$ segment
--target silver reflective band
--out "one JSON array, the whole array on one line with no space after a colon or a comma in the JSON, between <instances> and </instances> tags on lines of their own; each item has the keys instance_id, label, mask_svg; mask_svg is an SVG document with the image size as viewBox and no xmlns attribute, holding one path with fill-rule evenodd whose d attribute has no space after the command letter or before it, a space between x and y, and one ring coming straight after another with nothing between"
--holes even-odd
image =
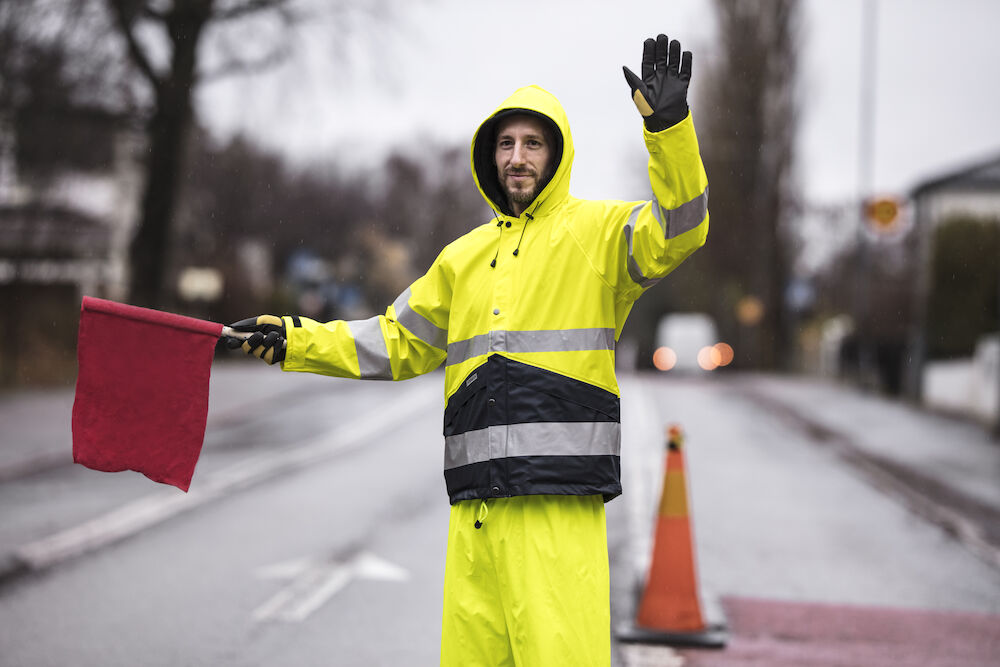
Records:
<instances>
[{"instance_id":1,"label":"silver reflective band","mask_svg":"<svg viewBox=\"0 0 1000 667\"><path fill-rule=\"evenodd\" d=\"M583 328L579 329L515 331L497 330L448 344L448 355L446 365L457 364L477 356L487 355L492 352L502 352L523 353L601 350L615 350L615 331L611 328Z\"/></svg>"},{"instance_id":2,"label":"silver reflective band","mask_svg":"<svg viewBox=\"0 0 1000 667\"><path fill-rule=\"evenodd\" d=\"M456 364L471 358L487 354L490 348L489 334L483 334L467 339L448 344L446 366Z\"/></svg>"},{"instance_id":3,"label":"silver reflective band","mask_svg":"<svg viewBox=\"0 0 1000 667\"><path fill-rule=\"evenodd\" d=\"M366 320L348 321L347 324L354 339L359 365L361 379L392 380L392 370L384 338L382 334L378 316Z\"/></svg>"},{"instance_id":4,"label":"silver reflective band","mask_svg":"<svg viewBox=\"0 0 1000 667\"><path fill-rule=\"evenodd\" d=\"M567 456L620 455L620 424L616 422L544 422L493 426L445 438L445 470L489 460L510 457L541 456Z\"/></svg>"},{"instance_id":5,"label":"silver reflective band","mask_svg":"<svg viewBox=\"0 0 1000 667\"><path fill-rule=\"evenodd\" d=\"M638 216L645 204L641 204L634 207L626 224L623 229L627 244L627 267L629 275L633 281L642 287L647 288L659 282L660 278L650 279L646 278L634 257L633 252L633 238L634 226ZM659 210L659 205L654 199L653 203L655 212Z\"/></svg>"},{"instance_id":6,"label":"silver reflective band","mask_svg":"<svg viewBox=\"0 0 1000 667\"><path fill-rule=\"evenodd\" d=\"M651 200L652 204L652 213L654 217L659 224L664 234L664 238L667 238L668 226L667 228L666 216L655 194L654 195Z\"/></svg>"},{"instance_id":7,"label":"silver reflective band","mask_svg":"<svg viewBox=\"0 0 1000 667\"><path fill-rule=\"evenodd\" d=\"M445 349L447 344L447 331L438 327L411 308L408 303L411 291L408 287L396 300L393 305L397 321L412 333L424 342L439 349Z\"/></svg>"},{"instance_id":8,"label":"silver reflective band","mask_svg":"<svg viewBox=\"0 0 1000 667\"><path fill-rule=\"evenodd\" d=\"M695 228L703 221L707 213L708 186L705 190L695 198L673 209L665 211L667 222L665 229L665 238L671 239Z\"/></svg>"}]
</instances>

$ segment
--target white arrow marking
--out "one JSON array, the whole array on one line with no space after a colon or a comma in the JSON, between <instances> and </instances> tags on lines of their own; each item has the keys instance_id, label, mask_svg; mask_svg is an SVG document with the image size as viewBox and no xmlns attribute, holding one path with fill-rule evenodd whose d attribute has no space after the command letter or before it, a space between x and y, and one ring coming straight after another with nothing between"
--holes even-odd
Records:
<instances>
[{"instance_id":1,"label":"white arrow marking","mask_svg":"<svg viewBox=\"0 0 1000 667\"><path fill-rule=\"evenodd\" d=\"M314 558L305 557L281 562L258 568L255 572L256 578L269 579L292 579L296 577L304 571L319 565L321 561Z\"/></svg>"},{"instance_id":2,"label":"white arrow marking","mask_svg":"<svg viewBox=\"0 0 1000 667\"><path fill-rule=\"evenodd\" d=\"M328 561L304 558L277 563L259 568L255 573L259 578L274 579L291 579L290 583L253 612L253 618L258 621L275 620L289 622L300 622L307 618L355 578L391 581L406 581L410 574L402 568L367 552L361 552L346 562Z\"/></svg>"}]
</instances>

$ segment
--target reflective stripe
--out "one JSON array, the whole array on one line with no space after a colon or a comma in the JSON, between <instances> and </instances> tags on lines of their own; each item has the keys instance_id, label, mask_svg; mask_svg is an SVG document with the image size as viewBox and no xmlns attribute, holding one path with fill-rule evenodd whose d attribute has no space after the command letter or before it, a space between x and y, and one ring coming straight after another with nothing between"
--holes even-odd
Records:
<instances>
[{"instance_id":1,"label":"reflective stripe","mask_svg":"<svg viewBox=\"0 0 1000 667\"><path fill-rule=\"evenodd\" d=\"M633 254L633 238L634 226L644 204L634 207L626 224L623 229L627 244L627 267L629 275L633 281L642 287L647 288L657 283L660 279L647 279L638 264ZM654 212L659 211L659 205L654 198L653 205Z\"/></svg>"},{"instance_id":2,"label":"reflective stripe","mask_svg":"<svg viewBox=\"0 0 1000 667\"><path fill-rule=\"evenodd\" d=\"M490 348L489 341L490 334L481 334L474 337L453 343L449 343L447 349L448 353L446 362L446 366L456 364L471 358L487 354Z\"/></svg>"},{"instance_id":3,"label":"reflective stripe","mask_svg":"<svg viewBox=\"0 0 1000 667\"><path fill-rule=\"evenodd\" d=\"M651 201L652 214L660 225L666 239L671 239L698 226L704 219L707 212L707 203L708 191L707 187L702 194L672 210L664 211L655 197ZM629 275L633 281L642 287L647 288L659 282L660 278L647 278L639 266L634 256L633 247L633 236L636 222L641 211L645 204L641 204L634 207L623 229L627 245L627 267Z\"/></svg>"},{"instance_id":4,"label":"reflective stripe","mask_svg":"<svg viewBox=\"0 0 1000 667\"><path fill-rule=\"evenodd\" d=\"M667 238L668 226L667 228L666 216L655 194L652 199L652 214L660 226L664 234L664 237Z\"/></svg>"},{"instance_id":5,"label":"reflective stripe","mask_svg":"<svg viewBox=\"0 0 1000 667\"><path fill-rule=\"evenodd\" d=\"M442 350L446 348L447 342L447 331L438 327L426 318L411 308L408 303L411 291L408 287L396 300L393 305L396 314L396 318L399 323L425 343Z\"/></svg>"},{"instance_id":6,"label":"reflective stripe","mask_svg":"<svg viewBox=\"0 0 1000 667\"><path fill-rule=\"evenodd\" d=\"M378 316L366 320L350 321L347 324L354 339L359 365L361 379L371 379L392 380L392 370L385 342L380 325Z\"/></svg>"},{"instance_id":7,"label":"reflective stripe","mask_svg":"<svg viewBox=\"0 0 1000 667\"><path fill-rule=\"evenodd\" d=\"M705 191L693 199L671 210L665 211L667 219L665 238L670 239L696 228L704 219L707 213L708 190L707 185Z\"/></svg>"},{"instance_id":8,"label":"reflective stripe","mask_svg":"<svg viewBox=\"0 0 1000 667\"><path fill-rule=\"evenodd\" d=\"M613 350L615 346L614 328L582 328L580 329L516 331L497 330L448 344L448 355L446 365L457 364L474 357L500 351L518 353L576 351L597 350Z\"/></svg>"},{"instance_id":9,"label":"reflective stripe","mask_svg":"<svg viewBox=\"0 0 1000 667\"><path fill-rule=\"evenodd\" d=\"M561 351L598 350L614 350L614 328L586 328L584 329L515 331L493 331L494 337L491 351L507 351L517 353Z\"/></svg>"},{"instance_id":10,"label":"reflective stripe","mask_svg":"<svg viewBox=\"0 0 1000 667\"><path fill-rule=\"evenodd\" d=\"M444 466L446 470L474 463L509 457L548 456L620 455L620 424L616 422L542 422L492 426L487 428L446 437Z\"/></svg>"}]
</instances>

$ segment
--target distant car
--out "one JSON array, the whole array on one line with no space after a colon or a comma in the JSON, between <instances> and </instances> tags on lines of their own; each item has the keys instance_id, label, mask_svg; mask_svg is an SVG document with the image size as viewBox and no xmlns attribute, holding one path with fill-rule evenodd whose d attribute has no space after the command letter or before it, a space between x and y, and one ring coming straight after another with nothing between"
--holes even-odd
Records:
<instances>
[{"instance_id":1,"label":"distant car","mask_svg":"<svg viewBox=\"0 0 1000 667\"><path fill-rule=\"evenodd\" d=\"M720 343L714 321L709 315L702 313L674 313L664 316L658 323L655 339L654 366L660 370L687 373L703 373L728 364L732 359L732 348L724 343Z\"/></svg>"}]
</instances>

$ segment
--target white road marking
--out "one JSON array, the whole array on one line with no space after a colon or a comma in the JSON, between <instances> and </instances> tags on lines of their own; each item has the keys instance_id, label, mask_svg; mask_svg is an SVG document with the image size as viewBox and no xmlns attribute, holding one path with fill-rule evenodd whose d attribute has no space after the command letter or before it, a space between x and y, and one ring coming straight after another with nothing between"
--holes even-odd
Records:
<instances>
[{"instance_id":1,"label":"white road marking","mask_svg":"<svg viewBox=\"0 0 1000 667\"><path fill-rule=\"evenodd\" d=\"M397 427L426 410L437 397L437 393L428 391L425 386L416 385L401 396L388 411L384 405L377 405L356 419L301 445L262 453L198 479L186 495L173 490L158 491L128 503L115 510L75 526L23 545L14 550L14 556L32 570L40 570L118 541L175 516L243 488L326 460L345 450L356 447L382 433Z\"/></svg>"},{"instance_id":2,"label":"white road marking","mask_svg":"<svg viewBox=\"0 0 1000 667\"><path fill-rule=\"evenodd\" d=\"M345 562L310 559L297 559L262 567L256 573L257 577L269 579L291 579L290 583L253 612L253 619L260 622L269 621L302 622L356 578L389 581L404 581L409 579L409 574L405 569L367 552L362 552Z\"/></svg>"}]
</instances>

